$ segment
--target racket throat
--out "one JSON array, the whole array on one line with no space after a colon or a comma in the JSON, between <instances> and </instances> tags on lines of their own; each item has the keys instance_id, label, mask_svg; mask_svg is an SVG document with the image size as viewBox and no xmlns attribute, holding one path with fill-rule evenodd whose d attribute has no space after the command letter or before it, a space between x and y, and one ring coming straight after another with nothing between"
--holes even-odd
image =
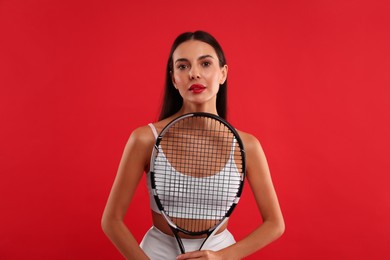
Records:
<instances>
[{"instance_id":1,"label":"racket throat","mask_svg":"<svg viewBox=\"0 0 390 260\"><path fill-rule=\"evenodd\" d=\"M179 237L177 229L171 228L176 239L180 250L181 254L184 254L185 252L184 244L183 243L180 237Z\"/></svg>"},{"instance_id":2,"label":"racket throat","mask_svg":"<svg viewBox=\"0 0 390 260\"><path fill-rule=\"evenodd\" d=\"M211 240L214 235L218 232L220 228L224 226L224 225L228 219L228 217L224 218L222 222L219 224L218 225L210 234L208 234L206 238L202 243L199 248L199 252L204 246L207 250L207 246Z\"/></svg>"}]
</instances>

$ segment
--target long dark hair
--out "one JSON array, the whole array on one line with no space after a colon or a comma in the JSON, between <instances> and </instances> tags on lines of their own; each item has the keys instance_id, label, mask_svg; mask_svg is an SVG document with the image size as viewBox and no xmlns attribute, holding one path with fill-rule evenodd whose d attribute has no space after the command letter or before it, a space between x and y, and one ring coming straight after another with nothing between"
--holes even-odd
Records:
<instances>
[{"instance_id":1,"label":"long dark hair","mask_svg":"<svg viewBox=\"0 0 390 260\"><path fill-rule=\"evenodd\" d=\"M164 119L174 114L179 111L182 106L183 102L182 98L179 93L175 88L173 84L171 74L173 71L173 61L172 57L174 52L179 45L184 42L190 40L196 40L204 42L212 46L216 52L219 62L220 67L226 66L226 59L223 51L220 45L214 37L208 33L203 31L196 31L194 32L186 32L179 35L175 40L171 48L167 65L166 72L166 79L165 86L164 97L160 114L159 119L160 120ZM217 96L216 104L218 115L226 120L227 110L227 80L224 82L220 87Z\"/></svg>"}]
</instances>

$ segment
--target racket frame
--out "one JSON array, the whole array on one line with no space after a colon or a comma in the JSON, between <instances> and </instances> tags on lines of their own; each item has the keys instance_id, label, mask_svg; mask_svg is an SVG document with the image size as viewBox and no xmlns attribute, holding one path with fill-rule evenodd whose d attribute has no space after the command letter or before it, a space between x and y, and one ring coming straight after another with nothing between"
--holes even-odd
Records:
<instances>
[{"instance_id":1,"label":"racket frame","mask_svg":"<svg viewBox=\"0 0 390 260\"><path fill-rule=\"evenodd\" d=\"M157 206L160 211L161 215L164 217L172 231L178 243L181 253L185 253L185 249L182 241L178 233L180 232L191 236L195 236L202 235L206 234L206 237L199 248L200 251L211 236L213 236L219 229L228 219L232 213L240 199L243 190L246 172L246 158L243 143L238 133L227 121L220 117L216 115L210 113L202 112L196 112L192 113L185 114L173 120L164 127L160 133L157 138L152 152L150 166L150 175L151 185L153 196ZM154 175L154 161L156 157L156 153L159 151L158 147L165 134L169 129L173 125L177 122L189 117L207 117L219 121L225 125L233 134L239 146L242 157L242 174L239 188L235 199L231 206L219 223L207 230L203 231L194 232L188 231L177 226L170 218L166 213L162 204L161 203L156 190L156 185Z\"/></svg>"}]
</instances>

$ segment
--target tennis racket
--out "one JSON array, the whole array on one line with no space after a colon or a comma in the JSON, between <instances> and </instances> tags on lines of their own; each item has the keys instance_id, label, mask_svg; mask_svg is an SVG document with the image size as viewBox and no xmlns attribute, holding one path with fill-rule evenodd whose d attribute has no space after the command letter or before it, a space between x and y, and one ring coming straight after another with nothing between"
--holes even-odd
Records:
<instances>
[{"instance_id":1,"label":"tennis racket","mask_svg":"<svg viewBox=\"0 0 390 260\"><path fill-rule=\"evenodd\" d=\"M156 204L169 225L178 243L181 252L186 253L179 232L192 236L206 237L198 249L201 250L206 244L209 238L215 234L222 225L226 222L240 199L243 187L245 175L245 154L242 142L237 132L231 125L221 118L215 115L207 113L190 113L173 120L159 134L152 152L150 168L151 172L150 176L152 190Z\"/></svg>"}]
</instances>

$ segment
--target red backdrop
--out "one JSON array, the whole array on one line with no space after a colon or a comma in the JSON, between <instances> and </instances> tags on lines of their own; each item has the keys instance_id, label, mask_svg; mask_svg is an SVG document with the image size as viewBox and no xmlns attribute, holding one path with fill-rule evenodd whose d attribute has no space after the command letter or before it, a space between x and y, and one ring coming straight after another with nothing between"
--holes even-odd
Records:
<instances>
[{"instance_id":1,"label":"red backdrop","mask_svg":"<svg viewBox=\"0 0 390 260\"><path fill-rule=\"evenodd\" d=\"M199 1L184 3L180 1L97 1L1 0L0 5L0 208L0 259L121 259L120 255L100 230L100 219L126 140L133 129L156 120L161 99L166 61L170 46L175 36L184 31L202 29L213 33L225 49L229 66L229 121L239 129L252 133L260 139L266 152L286 222L286 232L282 238L247 259L389 259L390 210L389 119L390 54L389 1L356 0L243 1ZM258 225L258 213L248 185L229 227L239 240ZM129 210L139 215L128 214L127 223L139 241L150 225L149 211L145 206L147 196L144 179Z\"/></svg>"}]
</instances>

